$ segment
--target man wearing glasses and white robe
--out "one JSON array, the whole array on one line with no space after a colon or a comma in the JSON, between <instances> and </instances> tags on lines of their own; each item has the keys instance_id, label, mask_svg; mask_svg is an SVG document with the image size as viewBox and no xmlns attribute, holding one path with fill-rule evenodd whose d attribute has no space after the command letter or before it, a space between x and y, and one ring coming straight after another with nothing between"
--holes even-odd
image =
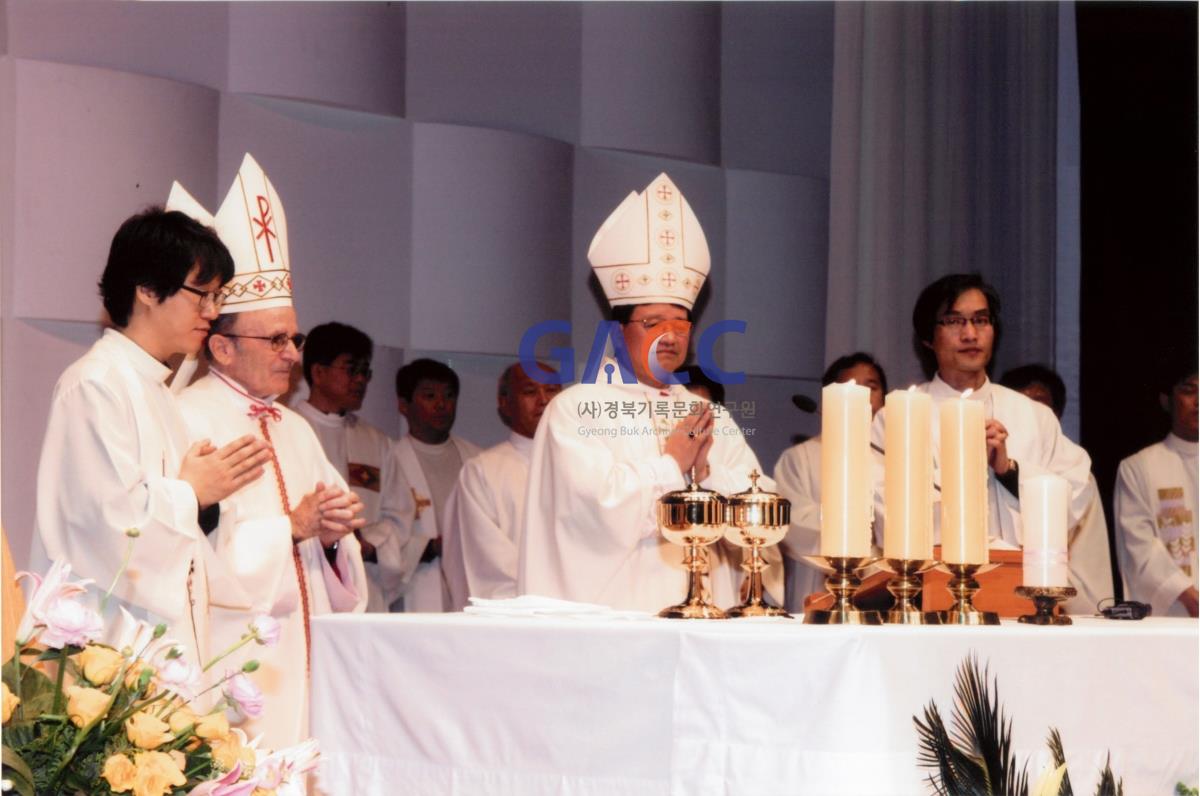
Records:
<instances>
[{"instance_id":1,"label":"man wearing glasses and white robe","mask_svg":"<svg viewBox=\"0 0 1200 796\"><path fill-rule=\"evenodd\" d=\"M710 269L709 250L697 217L670 178L662 173L641 193L630 193L602 225L587 254L621 331L613 341L628 350L628 364L606 361L594 384L580 383L565 390L550 403L537 430L530 468L518 573L518 592L653 612L679 602L688 586L681 547L671 544L660 534L656 514L657 500L669 491L685 489L690 470L702 486L728 495L749 489L751 471L764 472L741 432L727 413L701 403L682 384L666 383L687 357L694 303ZM740 551L722 540L710 547L708 587L713 601L719 608L737 603ZM783 598L783 566L778 551L769 549L765 585L776 604ZM763 477L759 484L773 490L773 482ZM631 364L632 375L621 372Z\"/></svg>"},{"instance_id":2,"label":"man wearing glasses and white robe","mask_svg":"<svg viewBox=\"0 0 1200 796\"><path fill-rule=\"evenodd\" d=\"M251 433L270 443L273 455L262 478L220 503L220 516L211 540L218 557L235 575L250 604L222 604L222 594L212 594L212 633L216 650L234 644L257 614L270 614L282 627L277 646L246 648L229 661L230 669L253 657L261 663L255 679L269 701L270 710L243 725L249 737L264 734L264 748L282 748L308 736L309 623L312 615L363 610L368 595L360 549L352 531L362 526L361 503L326 457L308 421L274 399L288 388L291 369L299 361L302 342L292 304L286 222L281 202L262 169L248 154L216 218L215 228L232 253L237 272L225 289L227 298L205 344L210 372L180 394L180 406L194 438L211 438L215 442Z\"/></svg>"}]
</instances>

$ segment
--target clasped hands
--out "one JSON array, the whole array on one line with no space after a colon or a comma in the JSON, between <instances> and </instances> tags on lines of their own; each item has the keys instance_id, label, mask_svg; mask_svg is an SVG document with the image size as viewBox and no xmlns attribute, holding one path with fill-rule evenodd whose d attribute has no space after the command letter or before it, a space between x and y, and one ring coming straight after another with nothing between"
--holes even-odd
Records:
<instances>
[{"instance_id":1,"label":"clasped hands","mask_svg":"<svg viewBox=\"0 0 1200 796\"><path fill-rule=\"evenodd\" d=\"M710 405L701 403L702 409L698 414L690 414L681 420L667 437L663 451L674 459L685 476L691 469L695 468L695 481L700 482L709 475L708 455L713 443L714 416Z\"/></svg>"},{"instance_id":2,"label":"clasped hands","mask_svg":"<svg viewBox=\"0 0 1200 796\"><path fill-rule=\"evenodd\" d=\"M314 537L319 538L323 547L331 547L345 536L361 528L366 522L360 515L364 507L362 501L354 492L318 482L314 490L303 497L290 513L293 541L298 543Z\"/></svg>"}]
</instances>

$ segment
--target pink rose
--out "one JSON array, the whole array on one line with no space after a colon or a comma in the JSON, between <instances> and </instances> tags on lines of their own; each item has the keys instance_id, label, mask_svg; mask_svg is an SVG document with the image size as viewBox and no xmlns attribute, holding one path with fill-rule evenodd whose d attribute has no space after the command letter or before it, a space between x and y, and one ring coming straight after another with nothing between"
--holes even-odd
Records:
<instances>
[{"instance_id":1,"label":"pink rose","mask_svg":"<svg viewBox=\"0 0 1200 796\"><path fill-rule=\"evenodd\" d=\"M98 613L74 599L59 598L42 611L40 619L45 628L40 635L40 640L46 647L59 649L67 645L83 647L100 637L104 631L104 625Z\"/></svg>"},{"instance_id":2,"label":"pink rose","mask_svg":"<svg viewBox=\"0 0 1200 796\"><path fill-rule=\"evenodd\" d=\"M236 720L241 721L247 718L256 718L262 715L264 701L262 692L254 682L244 674L238 672L227 680L224 687L224 693L238 714Z\"/></svg>"},{"instance_id":3,"label":"pink rose","mask_svg":"<svg viewBox=\"0 0 1200 796\"><path fill-rule=\"evenodd\" d=\"M167 661L157 669L157 681L164 688L184 696L190 699L195 697L202 681L202 673L197 665L187 662L183 657L177 657Z\"/></svg>"},{"instance_id":4,"label":"pink rose","mask_svg":"<svg viewBox=\"0 0 1200 796\"><path fill-rule=\"evenodd\" d=\"M279 641L281 630L279 622L269 615L261 614L251 621L249 627L258 643L267 647L275 646Z\"/></svg>"}]
</instances>

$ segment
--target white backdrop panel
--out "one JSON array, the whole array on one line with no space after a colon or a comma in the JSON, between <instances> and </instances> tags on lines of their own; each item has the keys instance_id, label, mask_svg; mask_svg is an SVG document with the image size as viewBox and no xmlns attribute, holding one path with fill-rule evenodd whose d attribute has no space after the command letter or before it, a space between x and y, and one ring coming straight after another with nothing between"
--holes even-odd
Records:
<instances>
[{"instance_id":1,"label":"white backdrop panel","mask_svg":"<svg viewBox=\"0 0 1200 796\"><path fill-rule=\"evenodd\" d=\"M229 3L229 88L233 91L314 100L345 107L399 116L404 115L405 3L341 3Z\"/></svg>"},{"instance_id":2,"label":"white backdrop panel","mask_svg":"<svg viewBox=\"0 0 1200 796\"><path fill-rule=\"evenodd\" d=\"M766 474L772 474L779 455L792 444L792 437L797 434L812 436L820 432L819 416L801 412L791 401L792 394L801 393L819 399L819 379L792 379L749 376L744 384L727 386L727 402L737 401L737 408L731 412L732 417L743 430L746 440L758 458Z\"/></svg>"},{"instance_id":3,"label":"white backdrop panel","mask_svg":"<svg viewBox=\"0 0 1200 796\"><path fill-rule=\"evenodd\" d=\"M515 353L524 330L546 318L566 318L569 313L569 287L562 270L570 255L571 169L572 147L551 140L498 131L442 125L415 124L413 153L412 304L412 346L433 350L505 354Z\"/></svg>"},{"instance_id":4,"label":"white backdrop panel","mask_svg":"<svg viewBox=\"0 0 1200 796\"><path fill-rule=\"evenodd\" d=\"M295 290L295 302L301 329L335 319L358 326L378 344L404 345L408 322L411 125L402 120L292 101L222 96L218 180L223 197L245 152L252 153L273 181L286 208Z\"/></svg>"},{"instance_id":5,"label":"white backdrop panel","mask_svg":"<svg viewBox=\"0 0 1200 796\"><path fill-rule=\"evenodd\" d=\"M9 46L14 56L65 63L102 67L222 88L226 81L228 53L228 11L225 3L141 3L81 1L45 2L38 0L16 0L8 3Z\"/></svg>"},{"instance_id":6,"label":"white backdrop panel","mask_svg":"<svg viewBox=\"0 0 1200 796\"><path fill-rule=\"evenodd\" d=\"M728 272L737 276L724 285L726 316L748 322L745 335L725 335L728 366L762 375L820 377L824 352L828 199L828 183L809 178L730 170L726 172L728 245Z\"/></svg>"},{"instance_id":7,"label":"white backdrop panel","mask_svg":"<svg viewBox=\"0 0 1200 796\"><path fill-rule=\"evenodd\" d=\"M719 160L720 62L720 7L716 4L688 3L585 3L583 7L582 82L582 145L616 148L715 163Z\"/></svg>"},{"instance_id":8,"label":"white backdrop panel","mask_svg":"<svg viewBox=\"0 0 1200 796\"><path fill-rule=\"evenodd\" d=\"M14 191L19 199L15 212L13 311L17 316L94 321L102 316L96 288L114 232L125 218L151 204L164 203L173 179L181 180L198 198L214 195L212 165L216 160L217 92L198 86L87 67L16 60L16 142Z\"/></svg>"},{"instance_id":9,"label":"white backdrop panel","mask_svg":"<svg viewBox=\"0 0 1200 796\"><path fill-rule=\"evenodd\" d=\"M788 3L734 3L721 4L721 161L728 168L751 169L828 178L829 171L833 60L833 4L820 2Z\"/></svg>"},{"instance_id":10,"label":"white backdrop panel","mask_svg":"<svg viewBox=\"0 0 1200 796\"><path fill-rule=\"evenodd\" d=\"M581 149L576 152L574 185L573 242L570 264L573 345L579 360L587 359L598 322L607 316L607 306L597 285L593 284L587 251L595 233L608 216L630 192L641 192L660 172L666 172L676 184L694 211L705 233L713 264L706 286L700 294L701 326L706 326L724 317L724 292L729 278L724 256L725 187L722 172L712 167L661 158L598 150Z\"/></svg>"},{"instance_id":11,"label":"white backdrop panel","mask_svg":"<svg viewBox=\"0 0 1200 796\"><path fill-rule=\"evenodd\" d=\"M468 124L537 134L572 142L578 141L580 121L580 43L583 5L574 3L520 3L467 2L463 3L419 3L408 6L407 91L407 116L410 120Z\"/></svg>"},{"instance_id":12,"label":"white backdrop panel","mask_svg":"<svg viewBox=\"0 0 1200 796\"><path fill-rule=\"evenodd\" d=\"M36 474L53 388L63 370L86 351L102 332L100 324L56 321L27 321L6 317L1 324L4 375L0 397L3 412L0 423L4 431L2 442L3 470L3 522L18 569L27 566L36 508Z\"/></svg>"}]
</instances>

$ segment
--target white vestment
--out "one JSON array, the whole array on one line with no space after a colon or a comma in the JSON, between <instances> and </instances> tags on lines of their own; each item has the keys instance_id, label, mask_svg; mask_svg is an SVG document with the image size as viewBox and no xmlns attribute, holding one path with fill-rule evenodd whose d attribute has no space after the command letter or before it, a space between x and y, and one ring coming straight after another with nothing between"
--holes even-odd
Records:
<instances>
[{"instance_id":1,"label":"white vestment","mask_svg":"<svg viewBox=\"0 0 1200 796\"><path fill-rule=\"evenodd\" d=\"M802 556L815 555L820 553L821 497L821 442L818 436L786 449L776 462L773 474L780 495L789 500L791 521L787 535L781 544L787 567L786 606L789 611L802 612L804 598L809 594L825 591L825 574L799 560Z\"/></svg>"},{"instance_id":2,"label":"white vestment","mask_svg":"<svg viewBox=\"0 0 1200 796\"><path fill-rule=\"evenodd\" d=\"M1197 443L1185 441L1172 433L1163 440L1123 460L1119 467L1114 496L1114 513L1119 535L1118 551L1122 571L1128 588L1126 597L1151 604L1155 616L1188 616L1186 609L1178 602L1178 595L1197 584L1196 518L1197 514Z\"/></svg>"},{"instance_id":3,"label":"white vestment","mask_svg":"<svg viewBox=\"0 0 1200 796\"><path fill-rule=\"evenodd\" d=\"M402 597L404 612L441 612L449 609L450 600L440 557L428 562L421 563L420 558L429 541L440 536L445 507L436 505L433 491L417 456L411 436L406 434L393 445L392 452L397 479L396 490L411 497L411 530L403 547L402 556L404 570L401 574L404 584ZM454 445L463 464L480 451L477 446L452 434L445 445ZM445 492L453 490L452 484Z\"/></svg>"},{"instance_id":4,"label":"white vestment","mask_svg":"<svg viewBox=\"0 0 1200 796\"><path fill-rule=\"evenodd\" d=\"M552 399L536 432L526 500L525 527L520 546L517 592L654 612L683 601L688 579L682 567L683 550L660 535L656 512L658 499L666 492L685 488L685 480L675 460L663 451L667 435L698 399L679 384L660 391L642 384L576 384ZM715 415L713 443L707 458L712 472L701 484L726 496L749 489L751 470L763 470L727 411ZM723 541L710 547L709 591L715 604L723 608L738 603L739 551ZM776 603L784 597L781 556L770 547L763 553L771 564L764 573L764 584ZM774 481L765 477L758 481L763 490L774 491Z\"/></svg>"},{"instance_id":5,"label":"white vestment","mask_svg":"<svg viewBox=\"0 0 1200 796\"><path fill-rule=\"evenodd\" d=\"M1049 472L1062 477L1069 483L1068 529L1078 525L1094 499L1090 488L1090 456L1063 434L1059 422L1050 408L1004 386L985 381L984 385L969 396L968 400L983 402L985 418L998 420L1007 430L1006 448L1008 457L1018 462L1019 481ZM993 471L987 468L988 529L990 547L1019 549L1023 542L1019 499L997 480ZM931 395L933 401L932 444L934 463L934 484L941 485L938 410L942 402L959 398L961 394L936 375L933 380L915 388ZM1111 576L1106 561L1102 566L1094 554L1070 558L1070 582L1082 593L1090 593ZM873 460L876 505L875 520L875 542L882 547L884 530L883 455L874 455ZM885 444L886 407L877 413L872 430L873 442L882 449ZM934 525L935 545L940 537L940 502L934 502Z\"/></svg>"},{"instance_id":6,"label":"white vestment","mask_svg":"<svg viewBox=\"0 0 1200 796\"><path fill-rule=\"evenodd\" d=\"M38 470L36 531L31 554L31 570L44 574L51 559L66 559L76 576L96 581L89 594L96 599L111 585L132 543L132 552L125 574L115 583L109 621L120 604L148 624L168 623L170 636L185 644L189 658L202 665L209 655L208 598L212 551L197 523L197 498L191 486L178 478L182 457L188 448L187 431L174 397L164 383L171 371L120 331L108 329L86 354L65 370L55 386ZM136 541L124 535L130 527L141 531Z\"/></svg>"},{"instance_id":7,"label":"white vestment","mask_svg":"<svg viewBox=\"0 0 1200 796\"><path fill-rule=\"evenodd\" d=\"M304 611L294 549L299 555L310 616L343 611L361 611L365 607L367 590L358 542L351 534L341 539L336 556L338 575L328 561L318 537L293 545L291 524L272 462L266 463L264 474L220 503L220 523L210 538L220 560L237 576L240 587L250 598L250 607L226 604L223 593L214 590L211 597L213 647L220 650L235 643L246 631L248 623L258 614L269 614L282 625L281 641L273 648L251 644L229 658L227 668L236 668L247 659L258 659L261 668L252 676L267 697L264 715L242 725L249 736L264 734L264 748L279 749L308 737L308 658ZM259 421L249 416L253 402L235 382L212 371L180 394L180 406L193 440L208 438L218 448L244 435L262 436ZM281 419L267 419L270 441L280 468L290 511L319 483L346 489L346 483L327 459L308 422L279 402L273 404Z\"/></svg>"},{"instance_id":8,"label":"white vestment","mask_svg":"<svg viewBox=\"0 0 1200 796\"><path fill-rule=\"evenodd\" d=\"M461 611L471 596L487 598L507 598L517 596L518 539L521 526L533 440L513 432L507 440L480 453L465 463L446 508L447 525L443 532L442 563L450 596L450 610Z\"/></svg>"},{"instance_id":9,"label":"white vestment","mask_svg":"<svg viewBox=\"0 0 1200 796\"><path fill-rule=\"evenodd\" d=\"M363 517L367 523L359 532L362 539L375 547L375 562L365 562L368 586L367 612L388 612L390 604L402 594L405 567L402 558L403 548L412 532L413 499L411 493L398 487L395 460L389 453L394 440L350 411L343 415L323 413L306 400L294 407L311 425L328 459L364 503Z\"/></svg>"}]
</instances>

